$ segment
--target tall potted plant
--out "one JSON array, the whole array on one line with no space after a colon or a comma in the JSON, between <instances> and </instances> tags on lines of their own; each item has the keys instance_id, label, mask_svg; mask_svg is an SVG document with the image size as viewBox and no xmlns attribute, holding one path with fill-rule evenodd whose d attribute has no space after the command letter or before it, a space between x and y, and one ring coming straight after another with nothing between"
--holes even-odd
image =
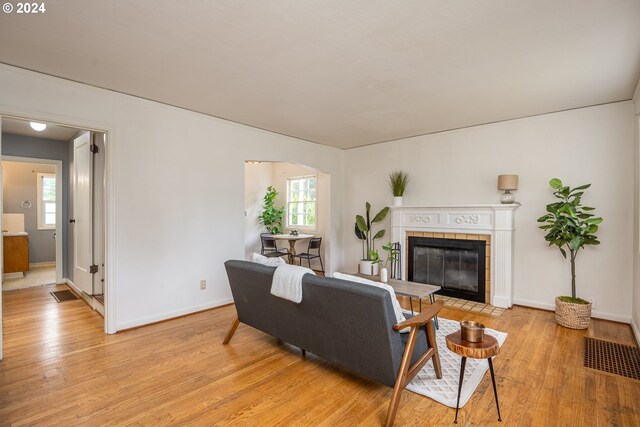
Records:
<instances>
[{"instance_id":1,"label":"tall potted plant","mask_svg":"<svg viewBox=\"0 0 640 427\"><path fill-rule=\"evenodd\" d=\"M360 262L360 272L374 275L378 274L378 266L377 261L379 258L375 245L375 239L383 237L385 233L384 229L380 230L374 234L372 228L373 224L383 221L389 210L388 206L384 208L375 215L371 221L370 216L371 205L367 201L365 205L366 209L365 216L357 215L355 225L355 234L362 242L362 259Z\"/></svg>"},{"instance_id":2,"label":"tall potted plant","mask_svg":"<svg viewBox=\"0 0 640 427\"><path fill-rule=\"evenodd\" d=\"M267 192L264 197L263 213L260 215L259 220L271 234L281 234L283 229L282 224L285 212L285 206L277 207L275 205L275 199L278 194L272 185L267 188Z\"/></svg>"},{"instance_id":3,"label":"tall potted plant","mask_svg":"<svg viewBox=\"0 0 640 427\"><path fill-rule=\"evenodd\" d=\"M549 246L557 246L564 258L569 257L571 272L571 296L561 296L555 298L556 310L555 318L558 324L572 329L585 329L589 326L591 315L591 303L583 299L576 297L576 257L579 251L588 245L600 245L596 233L603 219L592 214L595 208L582 205L581 199L585 191L592 185L588 184L573 188L564 185L560 179L552 178L549 182L557 201L546 206L547 213L540 217L537 221L544 224L539 227L546 231L545 240L549 242Z\"/></svg>"},{"instance_id":4,"label":"tall potted plant","mask_svg":"<svg viewBox=\"0 0 640 427\"><path fill-rule=\"evenodd\" d=\"M394 197L394 206L403 206L403 196L406 190L407 185L409 181L408 173L400 170L398 171L393 171L389 176L389 188L392 193Z\"/></svg>"}]
</instances>

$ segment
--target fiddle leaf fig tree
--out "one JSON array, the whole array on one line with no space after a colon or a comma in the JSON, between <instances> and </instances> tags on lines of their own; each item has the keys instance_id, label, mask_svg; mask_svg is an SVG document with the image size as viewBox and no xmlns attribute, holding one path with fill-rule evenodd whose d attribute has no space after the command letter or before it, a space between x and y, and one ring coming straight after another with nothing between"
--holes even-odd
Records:
<instances>
[{"instance_id":1,"label":"fiddle leaf fig tree","mask_svg":"<svg viewBox=\"0 0 640 427\"><path fill-rule=\"evenodd\" d=\"M273 186L267 187L267 192L264 197L263 213L260 215L259 220L271 234L281 234L283 229L282 224L285 212L285 206L277 207L274 206L277 193Z\"/></svg>"},{"instance_id":2,"label":"fiddle leaf fig tree","mask_svg":"<svg viewBox=\"0 0 640 427\"><path fill-rule=\"evenodd\" d=\"M370 216L371 205L367 201L365 206L366 210L365 216L359 215L356 216L355 229L355 233L358 239L362 240L363 249L363 255L362 260L374 261L378 259L378 255L375 249L375 239L382 238L385 234L385 230L383 229L374 234L372 232L372 227L374 223L383 221L389 210L388 206L384 208L377 213L371 221Z\"/></svg>"},{"instance_id":3,"label":"fiddle leaf fig tree","mask_svg":"<svg viewBox=\"0 0 640 427\"><path fill-rule=\"evenodd\" d=\"M583 303L588 303L576 297L576 283L575 262L578 251L588 245L599 245L600 243L596 236L599 226L603 219L594 215L595 208L582 205L581 199L585 191L592 185L588 184L573 188L564 185L560 179L554 178L549 181L550 187L554 190L553 195L559 200L546 206L547 213L536 220L544 224L539 227L547 232L545 239L551 246L555 244L565 259L569 256L571 269L571 298L566 298L566 302Z\"/></svg>"}]
</instances>

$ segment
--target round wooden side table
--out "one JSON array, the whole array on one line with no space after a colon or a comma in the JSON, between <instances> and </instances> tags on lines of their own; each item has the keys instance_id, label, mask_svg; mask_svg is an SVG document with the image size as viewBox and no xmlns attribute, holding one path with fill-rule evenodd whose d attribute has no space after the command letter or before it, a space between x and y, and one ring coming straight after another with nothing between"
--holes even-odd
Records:
<instances>
[{"instance_id":1,"label":"round wooden side table","mask_svg":"<svg viewBox=\"0 0 640 427\"><path fill-rule=\"evenodd\" d=\"M454 423L457 424L457 420L459 407L460 397L464 376L466 361L468 357L476 359L487 359L489 365L498 415L498 421L501 421L500 411L492 361L492 357L496 356L499 352L499 346L497 340L492 336L485 334L482 342L470 342L462 339L460 330L446 336L446 340L447 348L458 355L462 356L455 418Z\"/></svg>"}]
</instances>

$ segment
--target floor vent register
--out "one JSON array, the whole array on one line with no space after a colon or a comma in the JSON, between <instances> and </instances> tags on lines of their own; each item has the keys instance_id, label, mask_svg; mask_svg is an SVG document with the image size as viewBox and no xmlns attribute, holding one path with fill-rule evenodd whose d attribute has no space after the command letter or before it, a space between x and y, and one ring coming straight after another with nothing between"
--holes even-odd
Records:
<instances>
[{"instance_id":1,"label":"floor vent register","mask_svg":"<svg viewBox=\"0 0 640 427\"><path fill-rule=\"evenodd\" d=\"M51 292L51 294L58 303L69 301L76 300L78 299L76 295L72 292L69 290L63 290L61 291L55 291Z\"/></svg>"},{"instance_id":2,"label":"floor vent register","mask_svg":"<svg viewBox=\"0 0 640 427\"><path fill-rule=\"evenodd\" d=\"M584 366L590 368L634 379L640 380L640 352L638 347L626 345L608 341L585 337Z\"/></svg>"}]
</instances>

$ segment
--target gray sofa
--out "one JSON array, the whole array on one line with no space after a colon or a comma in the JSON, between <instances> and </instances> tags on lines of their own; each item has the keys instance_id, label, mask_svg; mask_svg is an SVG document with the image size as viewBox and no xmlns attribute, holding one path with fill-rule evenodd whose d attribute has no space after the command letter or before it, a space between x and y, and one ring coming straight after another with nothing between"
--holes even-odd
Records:
<instances>
[{"instance_id":1,"label":"gray sofa","mask_svg":"<svg viewBox=\"0 0 640 427\"><path fill-rule=\"evenodd\" d=\"M248 325L372 380L394 388L386 422L387 426L393 424L401 392L428 360L433 359L437 379L442 377L434 330L431 320L441 309L443 303L438 301L419 314L397 326L390 295L385 289L342 280L308 274L303 277L303 298L299 304L274 296L270 292L274 268L246 261L230 260L225 265L235 304L237 315L224 340L224 344L228 344L240 322ZM399 333L405 327L411 327L410 333Z\"/></svg>"}]
</instances>

